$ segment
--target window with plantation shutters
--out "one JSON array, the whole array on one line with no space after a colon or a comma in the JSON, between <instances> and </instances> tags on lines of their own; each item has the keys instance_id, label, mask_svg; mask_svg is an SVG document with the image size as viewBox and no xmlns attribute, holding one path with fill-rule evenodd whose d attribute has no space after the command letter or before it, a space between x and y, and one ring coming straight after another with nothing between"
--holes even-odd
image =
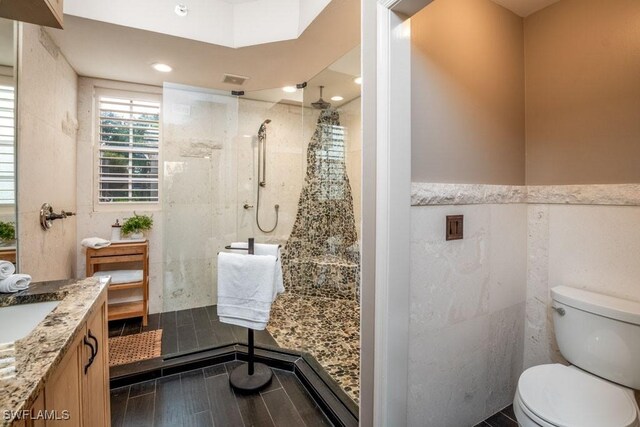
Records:
<instances>
[{"instance_id":1,"label":"window with plantation shutters","mask_svg":"<svg viewBox=\"0 0 640 427\"><path fill-rule=\"evenodd\" d=\"M161 106L159 102L115 97L99 96L98 104L99 177L98 181L99 189L98 202L103 203L157 203L159 199L159 173L160 119Z\"/></svg>"},{"instance_id":2,"label":"window with plantation shutters","mask_svg":"<svg viewBox=\"0 0 640 427\"><path fill-rule=\"evenodd\" d=\"M343 200L347 194L345 186L346 180L345 137L345 129L343 126L324 124L322 127L322 142L316 151L316 166L320 179L320 184L318 198L321 200Z\"/></svg>"},{"instance_id":3,"label":"window with plantation shutters","mask_svg":"<svg viewBox=\"0 0 640 427\"><path fill-rule=\"evenodd\" d=\"M15 204L15 92L14 87L4 84L0 84L0 205L11 205Z\"/></svg>"}]
</instances>

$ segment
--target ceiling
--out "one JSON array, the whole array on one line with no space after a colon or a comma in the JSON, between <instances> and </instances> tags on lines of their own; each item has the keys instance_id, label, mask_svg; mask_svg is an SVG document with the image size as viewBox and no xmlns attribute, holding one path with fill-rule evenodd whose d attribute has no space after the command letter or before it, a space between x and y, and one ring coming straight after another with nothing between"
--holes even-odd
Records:
<instances>
[{"instance_id":1,"label":"ceiling","mask_svg":"<svg viewBox=\"0 0 640 427\"><path fill-rule=\"evenodd\" d=\"M64 0L64 14L135 28L166 34L229 47L242 47L286 40L296 39L312 22L331 0L161 0ZM185 16L178 15L175 9L178 5L186 7Z\"/></svg>"},{"instance_id":2,"label":"ceiling","mask_svg":"<svg viewBox=\"0 0 640 427\"><path fill-rule=\"evenodd\" d=\"M240 48L232 48L149 31L67 15L65 15L65 30L48 29L49 33L79 75L107 79L161 86L165 81L207 88L252 91L286 86L307 81L360 44L360 0L332 0L297 39ZM225 73L248 76L248 80L241 86L221 82ZM167 63L173 67L172 73L161 73L152 69L151 65L156 62ZM247 5L263 0L250 0ZM238 0L226 0L241 4Z\"/></svg>"},{"instance_id":3,"label":"ceiling","mask_svg":"<svg viewBox=\"0 0 640 427\"><path fill-rule=\"evenodd\" d=\"M257 91L246 92L243 98L263 101L296 105L302 105L308 107L319 98L319 85L324 86L323 99L337 108L359 97L361 93L361 86L354 81L356 77L360 77L360 44L309 80L305 89L290 93L284 92L281 87ZM330 100L334 96L341 96L343 100L339 101Z\"/></svg>"},{"instance_id":4,"label":"ceiling","mask_svg":"<svg viewBox=\"0 0 640 427\"><path fill-rule=\"evenodd\" d=\"M526 17L552 4L556 3L561 0L492 0L496 3L499 4L508 9L512 11L518 15L522 17Z\"/></svg>"}]
</instances>

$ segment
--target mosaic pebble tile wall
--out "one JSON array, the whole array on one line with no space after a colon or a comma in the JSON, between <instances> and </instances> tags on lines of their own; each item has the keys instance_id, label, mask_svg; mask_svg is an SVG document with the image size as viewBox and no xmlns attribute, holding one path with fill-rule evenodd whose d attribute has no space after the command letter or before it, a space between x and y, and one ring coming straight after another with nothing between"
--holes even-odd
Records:
<instances>
[{"instance_id":1,"label":"mosaic pebble tile wall","mask_svg":"<svg viewBox=\"0 0 640 427\"><path fill-rule=\"evenodd\" d=\"M295 223L283 251L282 260L286 292L277 299L273 306L268 330L281 347L303 350L311 353L357 404L359 400L359 355L360 349L359 332L360 328L359 287L359 246L354 216L353 198L345 161L345 129L340 124L339 112L332 109L325 109L319 114L315 131L307 148L307 170L299 201Z\"/></svg>"},{"instance_id":2,"label":"mosaic pebble tile wall","mask_svg":"<svg viewBox=\"0 0 640 427\"><path fill-rule=\"evenodd\" d=\"M282 259L286 289L300 295L359 300L359 248L353 210L353 199L345 162L345 130L340 124L338 111L331 109L324 109L319 116L316 128L307 150L307 169L304 185L299 199L296 219L291 233L284 248Z\"/></svg>"}]
</instances>

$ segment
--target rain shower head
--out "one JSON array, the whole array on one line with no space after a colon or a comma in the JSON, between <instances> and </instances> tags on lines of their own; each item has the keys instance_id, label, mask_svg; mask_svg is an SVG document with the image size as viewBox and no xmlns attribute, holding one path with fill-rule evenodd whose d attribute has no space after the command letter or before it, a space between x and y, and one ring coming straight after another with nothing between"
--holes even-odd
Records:
<instances>
[{"instance_id":1,"label":"rain shower head","mask_svg":"<svg viewBox=\"0 0 640 427\"><path fill-rule=\"evenodd\" d=\"M323 92L324 86L319 86L320 90L320 98L315 102L311 103L311 106L315 109L323 110L331 107L331 104L328 102L323 100L322 96Z\"/></svg>"}]
</instances>

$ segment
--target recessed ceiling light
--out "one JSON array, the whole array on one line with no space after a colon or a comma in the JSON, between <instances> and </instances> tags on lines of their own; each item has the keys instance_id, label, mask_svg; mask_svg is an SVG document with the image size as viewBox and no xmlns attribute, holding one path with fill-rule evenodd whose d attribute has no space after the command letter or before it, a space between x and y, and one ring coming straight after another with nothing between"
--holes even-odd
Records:
<instances>
[{"instance_id":1,"label":"recessed ceiling light","mask_svg":"<svg viewBox=\"0 0 640 427\"><path fill-rule=\"evenodd\" d=\"M297 88L294 86L286 86L282 88L283 91L289 93L293 93L297 91Z\"/></svg>"},{"instance_id":2,"label":"recessed ceiling light","mask_svg":"<svg viewBox=\"0 0 640 427\"><path fill-rule=\"evenodd\" d=\"M188 9L186 5L182 4L177 4L179 5L176 5L174 10L177 15L181 17L187 16L188 12Z\"/></svg>"},{"instance_id":3,"label":"recessed ceiling light","mask_svg":"<svg viewBox=\"0 0 640 427\"><path fill-rule=\"evenodd\" d=\"M152 64L152 66L156 71L163 72L170 72L172 71L172 67L166 64L162 63L156 63Z\"/></svg>"},{"instance_id":4,"label":"recessed ceiling light","mask_svg":"<svg viewBox=\"0 0 640 427\"><path fill-rule=\"evenodd\" d=\"M362 77L356 77L354 80L354 81L356 84L361 85L362 83Z\"/></svg>"},{"instance_id":5,"label":"recessed ceiling light","mask_svg":"<svg viewBox=\"0 0 640 427\"><path fill-rule=\"evenodd\" d=\"M333 101L342 101L344 98L341 96L334 96L330 99Z\"/></svg>"}]
</instances>

